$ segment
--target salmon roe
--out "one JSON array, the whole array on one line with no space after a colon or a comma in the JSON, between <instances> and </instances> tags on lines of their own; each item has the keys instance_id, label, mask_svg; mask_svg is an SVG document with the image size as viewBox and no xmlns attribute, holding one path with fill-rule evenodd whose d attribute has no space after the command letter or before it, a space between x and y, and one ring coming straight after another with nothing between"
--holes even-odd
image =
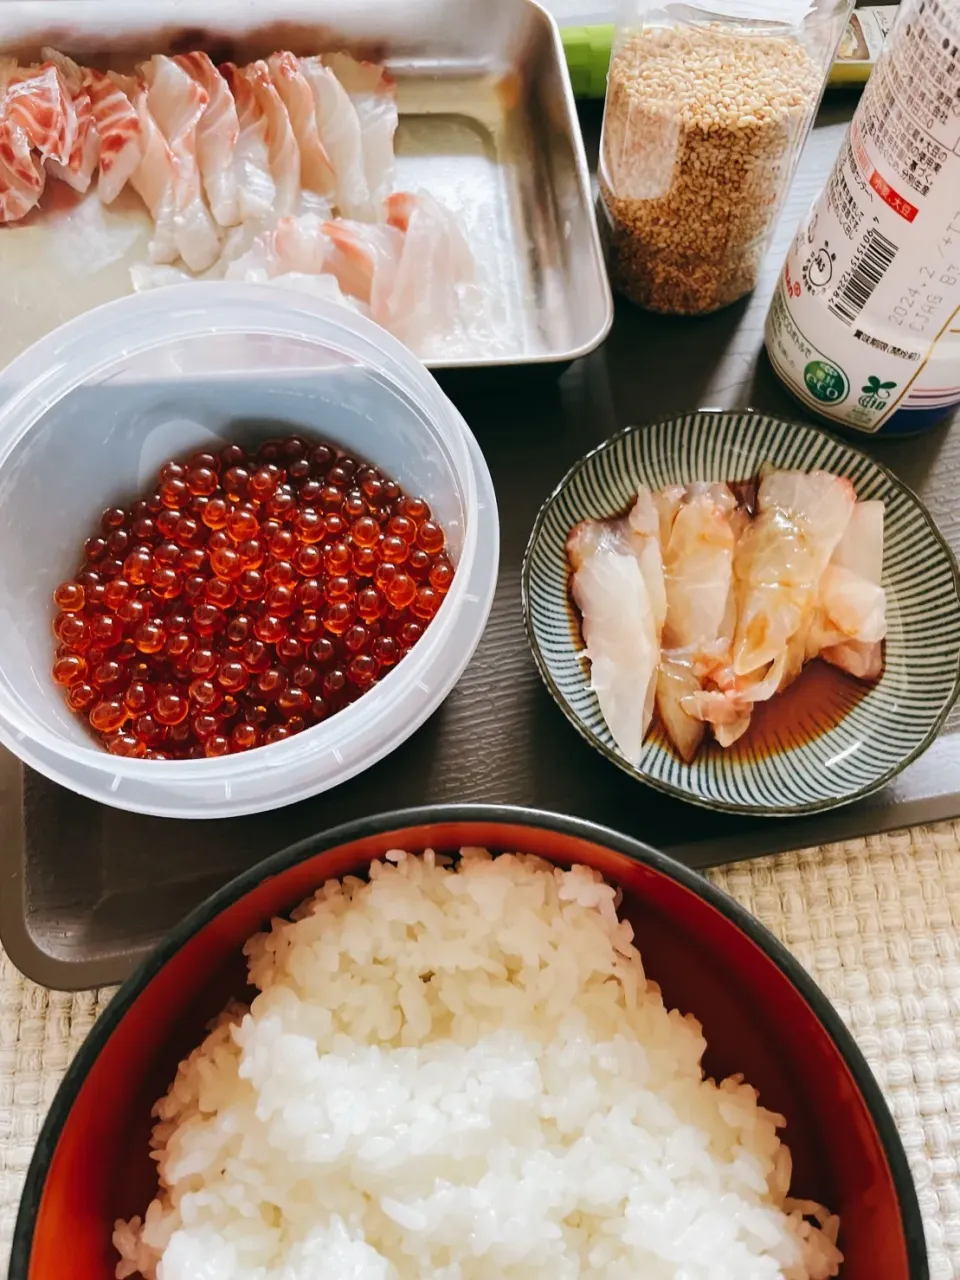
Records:
<instances>
[{"instance_id":1,"label":"salmon roe","mask_svg":"<svg viewBox=\"0 0 960 1280\"><path fill-rule=\"evenodd\" d=\"M252 455L237 445L165 463L152 487L127 509L109 508L81 549L77 574L54 591L56 652L52 672L71 710L84 719L103 746L115 755L156 759L216 757L280 741L328 718L370 689L419 639L452 584L454 572L442 531L424 500L408 496L377 469L324 445L291 437L266 442Z\"/></svg>"}]
</instances>

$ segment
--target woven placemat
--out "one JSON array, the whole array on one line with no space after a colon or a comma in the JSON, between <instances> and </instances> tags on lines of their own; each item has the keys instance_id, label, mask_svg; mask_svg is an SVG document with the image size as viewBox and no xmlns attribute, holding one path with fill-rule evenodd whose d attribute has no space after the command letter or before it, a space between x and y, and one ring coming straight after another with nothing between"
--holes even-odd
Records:
<instances>
[{"instance_id":1,"label":"woven placemat","mask_svg":"<svg viewBox=\"0 0 960 1280\"><path fill-rule=\"evenodd\" d=\"M960 1280L960 826L960 821L728 866L710 873L713 880L747 907L789 947L823 988L851 1029L886 1094L909 1157L926 1226L932 1280ZM47 991L25 980L0 951L0 1271L5 1269L21 1185L42 1119L68 1062L111 996L111 990L73 995Z\"/></svg>"}]
</instances>

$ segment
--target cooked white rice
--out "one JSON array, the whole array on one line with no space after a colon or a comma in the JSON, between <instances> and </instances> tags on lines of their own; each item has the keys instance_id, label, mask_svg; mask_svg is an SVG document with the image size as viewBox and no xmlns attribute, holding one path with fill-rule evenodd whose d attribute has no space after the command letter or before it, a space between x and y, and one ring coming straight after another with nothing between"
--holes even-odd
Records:
<instances>
[{"instance_id":1,"label":"cooked white rice","mask_svg":"<svg viewBox=\"0 0 960 1280\"><path fill-rule=\"evenodd\" d=\"M149 1280L644 1280L818 1280L838 1274L837 1217L788 1199L791 1156L776 1134L784 1119L760 1106L754 1089L735 1076L717 1085L700 1070L705 1043L696 1018L665 1009L658 987L646 979L629 923L617 921L615 892L588 868L562 871L538 859L466 848L453 868L427 850L421 859L398 852L371 867L369 880L334 881L246 946L251 981L260 991L250 1008L227 1009L155 1108L154 1144L161 1189L143 1217L115 1226L119 1280L138 1272Z\"/></svg>"}]
</instances>

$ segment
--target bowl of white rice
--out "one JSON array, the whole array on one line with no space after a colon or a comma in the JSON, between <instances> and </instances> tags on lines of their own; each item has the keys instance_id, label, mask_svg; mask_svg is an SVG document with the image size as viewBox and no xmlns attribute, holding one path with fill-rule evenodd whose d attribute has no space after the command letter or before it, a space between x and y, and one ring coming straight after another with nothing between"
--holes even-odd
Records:
<instances>
[{"instance_id":1,"label":"bowl of white rice","mask_svg":"<svg viewBox=\"0 0 960 1280\"><path fill-rule=\"evenodd\" d=\"M10 1280L416 1280L918 1280L928 1277L921 1218L904 1153L876 1082L837 1013L801 967L752 916L698 875L634 840L577 819L499 806L453 806L388 814L333 830L280 853L235 880L187 917L118 993L77 1055L53 1102L29 1169L13 1244Z\"/></svg>"}]
</instances>

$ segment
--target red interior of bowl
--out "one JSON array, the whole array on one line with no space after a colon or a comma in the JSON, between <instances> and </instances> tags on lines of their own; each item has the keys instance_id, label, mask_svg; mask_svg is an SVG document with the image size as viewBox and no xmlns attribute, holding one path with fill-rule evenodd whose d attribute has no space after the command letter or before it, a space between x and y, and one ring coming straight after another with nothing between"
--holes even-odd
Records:
<instances>
[{"instance_id":1,"label":"red interior of bowl","mask_svg":"<svg viewBox=\"0 0 960 1280\"><path fill-rule=\"evenodd\" d=\"M709 1047L706 1064L712 1075L740 1072L759 1090L763 1104L787 1116L786 1138L794 1155L793 1194L819 1200L841 1215L841 1246L846 1256L842 1280L909 1280L909 1264L899 1204L886 1157L870 1113L842 1056L805 999L771 958L731 920L688 888L655 869L574 836L527 826L459 822L380 834L313 856L260 883L193 936L146 986L105 1045L81 1087L55 1149L41 1197L29 1261L29 1280L62 1280L67 1245L72 1280L111 1280L115 1260L110 1241L113 1220L144 1211L157 1183L148 1152L151 1105L167 1088L180 1058L201 1040L206 1022L245 985L241 945L271 917L288 911L326 879L356 870L391 847L454 849L466 845L535 853L558 863L582 862L596 868L624 891L623 911L632 922L648 976L660 983L668 1005L692 1012L701 1020Z\"/></svg>"}]
</instances>

